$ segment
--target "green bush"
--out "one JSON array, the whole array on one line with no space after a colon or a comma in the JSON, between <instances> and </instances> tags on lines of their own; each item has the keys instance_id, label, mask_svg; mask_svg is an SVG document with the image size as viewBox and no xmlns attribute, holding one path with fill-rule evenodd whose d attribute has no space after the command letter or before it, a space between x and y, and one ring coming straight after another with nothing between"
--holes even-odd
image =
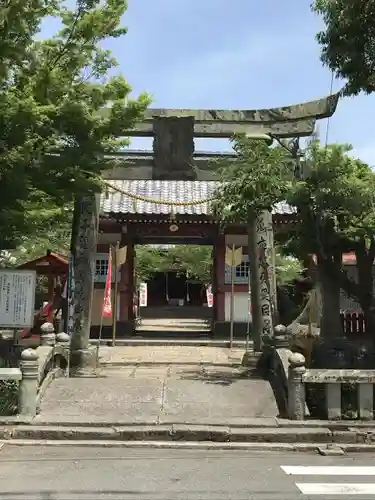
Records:
<instances>
[{"instance_id":1,"label":"green bush","mask_svg":"<svg viewBox=\"0 0 375 500\"><path fill-rule=\"evenodd\" d=\"M17 413L19 384L18 381L12 380L0 380L0 416L9 416L13 415Z\"/></svg>"}]
</instances>

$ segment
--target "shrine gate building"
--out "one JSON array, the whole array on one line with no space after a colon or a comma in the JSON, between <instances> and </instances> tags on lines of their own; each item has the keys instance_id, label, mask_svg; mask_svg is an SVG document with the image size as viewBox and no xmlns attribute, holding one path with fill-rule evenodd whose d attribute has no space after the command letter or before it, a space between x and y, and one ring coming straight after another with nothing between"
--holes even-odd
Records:
<instances>
[{"instance_id":1,"label":"shrine gate building","mask_svg":"<svg viewBox=\"0 0 375 500\"><path fill-rule=\"evenodd\" d=\"M225 247L242 246L242 262L235 268L234 283L234 332L237 337L245 335L249 318L248 253L247 225L227 226L224 231L211 213L209 200L213 197L219 185L217 181L131 180L109 180L115 189L101 195L99 232L95 265L95 277L91 334L96 337L100 325L103 294L108 266L109 246L119 242L121 247L127 245L127 261L120 268L118 277L117 312L117 337L133 335L135 328L135 278L134 267L135 245L144 244L178 244L211 245L213 249L212 256L212 290L214 298L211 319L211 333L216 336L229 336L230 323L231 267L225 263ZM276 228L296 220L293 211L285 204L277 204L273 214L273 223ZM103 336L108 337L112 328L112 318L103 318ZM163 205L160 201L167 200L175 205Z\"/></svg>"}]
</instances>

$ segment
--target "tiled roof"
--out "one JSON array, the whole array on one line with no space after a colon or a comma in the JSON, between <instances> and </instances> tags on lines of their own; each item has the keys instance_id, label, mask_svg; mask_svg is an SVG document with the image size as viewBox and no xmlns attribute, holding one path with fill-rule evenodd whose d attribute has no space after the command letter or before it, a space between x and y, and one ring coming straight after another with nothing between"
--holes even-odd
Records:
<instances>
[{"instance_id":1,"label":"tiled roof","mask_svg":"<svg viewBox=\"0 0 375 500\"><path fill-rule=\"evenodd\" d=\"M157 200L165 200L173 202L186 202L205 200L213 196L216 190L219 186L219 182L215 181L169 181L165 180L161 181L157 180L112 180L107 182L115 187L134 195ZM109 189L101 194L100 203L100 212L107 215L112 214L134 214L157 215L163 214L168 215L171 213L171 206L153 203L133 198L118 191ZM187 215L209 215L211 212L208 202L195 205L177 205L173 206L173 213ZM285 203L279 203L275 205L273 214L291 214L295 211Z\"/></svg>"}]
</instances>

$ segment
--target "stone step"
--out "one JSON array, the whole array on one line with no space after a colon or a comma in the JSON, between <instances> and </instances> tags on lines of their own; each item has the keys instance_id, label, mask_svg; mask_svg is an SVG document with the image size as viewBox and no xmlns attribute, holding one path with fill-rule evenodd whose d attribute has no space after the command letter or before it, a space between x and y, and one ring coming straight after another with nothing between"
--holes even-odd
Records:
<instances>
[{"instance_id":1,"label":"stone step","mask_svg":"<svg viewBox=\"0 0 375 500\"><path fill-rule=\"evenodd\" d=\"M210 347L229 348L230 344L229 340L202 338L195 339L182 337L176 338L155 338L149 335L140 337L138 335L134 337L123 339L116 339L115 346L164 346L168 347L177 346L205 347L204 346ZM234 340L232 344L233 348L245 348L247 342L243 340ZM100 345L107 346L112 346L112 341L108 339L101 339ZM97 345L98 339L90 339L90 344ZM250 340L248 344L251 349L253 344Z\"/></svg>"},{"instance_id":2,"label":"stone step","mask_svg":"<svg viewBox=\"0 0 375 500\"><path fill-rule=\"evenodd\" d=\"M209 340L210 336L210 330L206 329L188 330L183 328L179 329L164 329L138 328L135 333L134 338L147 339L159 338L162 339L172 339L179 340L179 338L194 339L204 339Z\"/></svg>"}]
</instances>

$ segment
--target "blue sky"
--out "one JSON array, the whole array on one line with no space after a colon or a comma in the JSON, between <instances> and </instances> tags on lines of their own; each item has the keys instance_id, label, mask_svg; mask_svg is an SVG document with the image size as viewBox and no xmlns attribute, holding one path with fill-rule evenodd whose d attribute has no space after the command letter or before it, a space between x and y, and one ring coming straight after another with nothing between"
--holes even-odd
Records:
<instances>
[{"instance_id":1,"label":"blue sky","mask_svg":"<svg viewBox=\"0 0 375 500\"><path fill-rule=\"evenodd\" d=\"M260 2L249 0L154 0L129 0L129 8L123 20L124 25L128 27L128 34L121 39L114 40L107 44L119 61L119 71L124 74L133 88L134 95L147 90L153 97L153 107L251 109L287 105L314 99L327 95L330 89L331 73L321 65L319 58L319 48L314 36L321 26L321 20L310 11L311 0L264 0ZM329 125L329 142L350 142L355 149L355 155L375 166L375 138L374 133L375 95L343 99ZM229 146L223 141L200 140L196 145L196 149L225 149ZM150 147L150 141L136 139L131 146L146 148ZM323 140L326 132L326 122L319 123L319 134ZM342 87L342 82L334 81L334 91ZM51 26L46 26L44 32L50 31Z\"/></svg>"}]
</instances>

